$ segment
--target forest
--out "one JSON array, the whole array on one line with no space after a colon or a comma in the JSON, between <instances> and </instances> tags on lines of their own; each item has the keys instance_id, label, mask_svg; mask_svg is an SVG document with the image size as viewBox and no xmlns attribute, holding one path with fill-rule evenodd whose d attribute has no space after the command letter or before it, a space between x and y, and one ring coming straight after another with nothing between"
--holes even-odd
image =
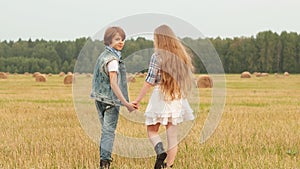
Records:
<instances>
[{"instance_id":1,"label":"forest","mask_svg":"<svg viewBox=\"0 0 300 169\"><path fill-rule=\"evenodd\" d=\"M193 56L193 62L195 69L195 73L205 73L207 64L204 66L201 59L195 56L200 52L192 51L196 48L188 48L192 45L201 51L208 45L219 57L224 69L225 73L240 73L244 71L255 72L280 73L284 72L295 73L300 73L300 33L283 31L279 34L271 31L258 32L255 36L247 37L221 38L220 37L212 38L202 38L194 39L187 37L181 39L183 43L187 48L189 53ZM80 58L89 60L84 63L90 65L84 65L78 72L92 73L95 61L103 49L103 42L83 37L75 40L61 41L47 41L42 39L30 40L32 39L25 40L21 39L14 41L0 40L0 72L20 73L21 74L27 72L31 73L36 72L46 73L73 72L76 64ZM142 37L134 38L127 39L122 53L122 57L134 56L130 59L127 59L127 69L140 67L139 65L148 63L149 59L144 58L144 55L151 56L153 49L153 41ZM205 46L201 46L205 40ZM208 57L210 53L206 53Z\"/></svg>"}]
</instances>

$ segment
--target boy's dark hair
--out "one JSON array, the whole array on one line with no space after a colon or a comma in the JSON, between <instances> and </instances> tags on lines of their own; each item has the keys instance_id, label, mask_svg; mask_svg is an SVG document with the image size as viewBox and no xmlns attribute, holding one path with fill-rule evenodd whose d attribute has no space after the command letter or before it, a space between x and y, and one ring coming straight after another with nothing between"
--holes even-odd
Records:
<instances>
[{"instance_id":1,"label":"boy's dark hair","mask_svg":"<svg viewBox=\"0 0 300 169\"><path fill-rule=\"evenodd\" d=\"M125 40L126 36L124 30L122 28L118 27L110 27L106 29L104 36L104 44L108 46L111 44L113 36L114 37L118 32L119 34L122 38L122 40Z\"/></svg>"}]
</instances>

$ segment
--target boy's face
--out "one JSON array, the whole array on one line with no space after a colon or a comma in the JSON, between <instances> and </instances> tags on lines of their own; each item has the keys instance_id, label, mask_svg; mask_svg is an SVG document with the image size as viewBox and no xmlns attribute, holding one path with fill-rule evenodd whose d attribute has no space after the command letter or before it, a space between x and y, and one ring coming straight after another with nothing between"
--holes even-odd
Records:
<instances>
[{"instance_id":1,"label":"boy's face","mask_svg":"<svg viewBox=\"0 0 300 169\"><path fill-rule=\"evenodd\" d=\"M112 41L110 45L109 46L113 48L114 48L119 51L123 49L125 41L123 40L122 39L122 38L119 34L118 32L112 39Z\"/></svg>"}]
</instances>

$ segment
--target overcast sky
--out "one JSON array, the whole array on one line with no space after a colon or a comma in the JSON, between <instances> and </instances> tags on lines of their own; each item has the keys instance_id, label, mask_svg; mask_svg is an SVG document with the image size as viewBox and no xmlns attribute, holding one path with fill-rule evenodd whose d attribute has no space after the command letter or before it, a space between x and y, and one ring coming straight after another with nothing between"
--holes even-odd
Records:
<instances>
[{"instance_id":1,"label":"overcast sky","mask_svg":"<svg viewBox=\"0 0 300 169\"><path fill-rule=\"evenodd\" d=\"M112 22L133 15L145 13L157 13L170 15L181 19L195 26L205 37L227 37L254 36L261 31L270 30L279 33L284 30L291 32L291 31L300 33L300 0L216 0L115 0L106 1L100 0L86 0L82 1L74 0L0 0L0 41L6 40L29 39L64 40L73 40L80 37L88 37L92 36L98 31Z\"/></svg>"}]
</instances>

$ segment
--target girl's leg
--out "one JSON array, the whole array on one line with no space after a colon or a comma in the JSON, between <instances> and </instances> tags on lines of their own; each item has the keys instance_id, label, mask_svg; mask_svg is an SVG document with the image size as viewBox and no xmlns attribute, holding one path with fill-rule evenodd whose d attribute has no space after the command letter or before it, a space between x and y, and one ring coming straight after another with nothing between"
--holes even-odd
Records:
<instances>
[{"instance_id":1,"label":"girl's leg","mask_svg":"<svg viewBox=\"0 0 300 169\"><path fill-rule=\"evenodd\" d=\"M177 133L177 127L176 125L172 125L172 123L168 123L167 127L166 125L167 132L168 148L167 155L168 153L167 160L167 167L169 167L173 165L173 163L174 163L178 148Z\"/></svg>"},{"instance_id":2,"label":"girl's leg","mask_svg":"<svg viewBox=\"0 0 300 169\"><path fill-rule=\"evenodd\" d=\"M167 154L164 149L162 144L161 139L158 133L159 128L160 124L158 123L154 125L151 125L147 126L147 130L148 136L150 140L154 147L155 151L157 155L156 157L156 161L154 167L154 169L161 169L163 166L164 161L166 158Z\"/></svg>"},{"instance_id":3,"label":"girl's leg","mask_svg":"<svg viewBox=\"0 0 300 169\"><path fill-rule=\"evenodd\" d=\"M151 142L153 145L153 146L157 145L157 143L161 142L161 138L159 136L158 132L160 124L161 123L158 123L154 125L148 125L147 127L147 131L148 137Z\"/></svg>"}]
</instances>

